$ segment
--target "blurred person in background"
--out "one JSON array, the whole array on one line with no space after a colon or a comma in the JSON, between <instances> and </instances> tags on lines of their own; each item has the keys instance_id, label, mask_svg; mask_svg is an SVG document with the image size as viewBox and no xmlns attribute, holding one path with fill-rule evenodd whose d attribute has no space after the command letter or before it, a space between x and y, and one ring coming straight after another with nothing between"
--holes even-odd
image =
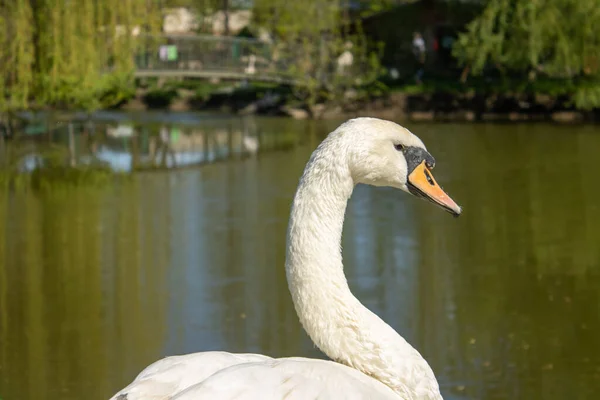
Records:
<instances>
[{"instance_id":1,"label":"blurred person in background","mask_svg":"<svg viewBox=\"0 0 600 400\"><path fill-rule=\"evenodd\" d=\"M424 71L424 67L426 56L425 42L420 32L414 32L413 36L412 49L416 59L417 63L417 71L415 77L417 84L421 84Z\"/></svg>"}]
</instances>

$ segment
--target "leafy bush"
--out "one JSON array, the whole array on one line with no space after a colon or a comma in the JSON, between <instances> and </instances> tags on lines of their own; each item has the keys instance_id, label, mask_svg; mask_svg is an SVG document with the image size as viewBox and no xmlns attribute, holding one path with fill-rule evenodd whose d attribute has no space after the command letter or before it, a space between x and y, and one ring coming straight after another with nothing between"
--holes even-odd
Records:
<instances>
[{"instance_id":1,"label":"leafy bush","mask_svg":"<svg viewBox=\"0 0 600 400\"><path fill-rule=\"evenodd\" d=\"M173 99L177 97L177 91L172 88L155 88L149 90L144 96L144 100L148 107L153 108L165 108L169 106L173 100Z\"/></svg>"}]
</instances>

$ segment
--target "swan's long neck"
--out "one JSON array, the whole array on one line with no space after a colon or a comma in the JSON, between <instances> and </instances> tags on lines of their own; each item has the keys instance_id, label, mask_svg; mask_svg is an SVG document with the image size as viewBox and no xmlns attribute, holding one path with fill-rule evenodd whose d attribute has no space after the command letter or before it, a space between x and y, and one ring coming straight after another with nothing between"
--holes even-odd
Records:
<instances>
[{"instance_id":1,"label":"swan's long neck","mask_svg":"<svg viewBox=\"0 0 600 400\"><path fill-rule=\"evenodd\" d=\"M414 349L387 324L364 306L352 295L343 271L341 244L344 217L347 203L353 191L354 183L347 166L339 155L325 143L313 154L300 181L293 203L288 231L288 246L286 264L287 279L295 307L304 328L317 346L332 359L357 369L389 386L404 399L440 399L438 386L432 371L418 352Z\"/></svg>"}]
</instances>

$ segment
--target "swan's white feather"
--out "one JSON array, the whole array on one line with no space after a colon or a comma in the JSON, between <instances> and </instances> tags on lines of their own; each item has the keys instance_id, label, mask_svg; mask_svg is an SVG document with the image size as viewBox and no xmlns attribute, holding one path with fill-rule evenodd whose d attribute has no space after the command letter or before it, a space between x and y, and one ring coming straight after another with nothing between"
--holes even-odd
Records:
<instances>
[{"instance_id":1,"label":"swan's white feather","mask_svg":"<svg viewBox=\"0 0 600 400\"><path fill-rule=\"evenodd\" d=\"M264 355L252 354L235 354L218 351L212 352L202 352L164 358L153 363L140 372L132 383L113 396L110 400L170 399L175 394L195 384L204 380L215 373L236 365L271 360L273 359Z\"/></svg>"},{"instance_id":2,"label":"swan's white feather","mask_svg":"<svg viewBox=\"0 0 600 400\"><path fill-rule=\"evenodd\" d=\"M398 399L397 395L388 387L380 382L347 366L330 361L294 357L277 359L257 354L234 354L223 352L205 352L169 357L156 362L143 370L133 382L114 396L111 400L164 400L231 399L292 400L341 398L350 400L355 399Z\"/></svg>"}]
</instances>

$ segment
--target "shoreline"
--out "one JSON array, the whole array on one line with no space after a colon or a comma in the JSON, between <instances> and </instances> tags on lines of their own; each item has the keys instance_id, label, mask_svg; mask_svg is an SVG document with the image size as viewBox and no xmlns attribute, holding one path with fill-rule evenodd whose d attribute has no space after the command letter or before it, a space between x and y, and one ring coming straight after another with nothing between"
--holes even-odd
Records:
<instances>
[{"instance_id":1,"label":"shoreline","mask_svg":"<svg viewBox=\"0 0 600 400\"><path fill-rule=\"evenodd\" d=\"M429 122L537 122L570 123L594 123L600 121L600 110L585 111L569 106L566 100L543 95L528 95L524 94L506 95L498 95L454 94L441 92L412 94L399 91L392 91L383 96L351 103L344 106L333 104L318 104L314 107L315 111L314 119L346 119L361 115L365 115L387 119L396 119ZM234 91L215 93L200 102L188 93L176 96L167 104L156 107L144 100L144 91L138 90L136 97L118 107L108 110L131 111L201 112L222 112L240 115L281 116L297 119L310 119L311 115L305 107L286 104L283 96L276 92L268 92L257 95L239 94Z\"/></svg>"},{"instance_id":2,"label":"shoreline","mask_svg":"<svg viewBox=\"0 0 600 400\"><path fill-rule=\"evenodd\" d=\"M416 122L497 123L534 123L538 122L568 124L600 122L600 109L588 111L578 110L571 106L566 98L519 93L511 94L488 94L435 92L425 93L411 93L399 90L390 91L380 96L347 101L343 104L330 103L314 105L312 115L304 105L290 102L285 88L275 87L262 89L230 87L199 96L195 91L182 89L171 90L168 99L148 96L148 90L138 88L134 97L116 106L88 112L81 110L68 110L48 108L11 113L19 119L29 120L36 114L50 112L64 115L64 120L87 120L95 114L128 112L135 113L169 113L171 119L175 118L177 113L205 113L244 116L248 115L286 117L299 120L312 119L319 120L348 119L360 116L367 116L385 119ZM4 125L6 121L0 114L0 125Z\"/></svg>"}]
</instances>

